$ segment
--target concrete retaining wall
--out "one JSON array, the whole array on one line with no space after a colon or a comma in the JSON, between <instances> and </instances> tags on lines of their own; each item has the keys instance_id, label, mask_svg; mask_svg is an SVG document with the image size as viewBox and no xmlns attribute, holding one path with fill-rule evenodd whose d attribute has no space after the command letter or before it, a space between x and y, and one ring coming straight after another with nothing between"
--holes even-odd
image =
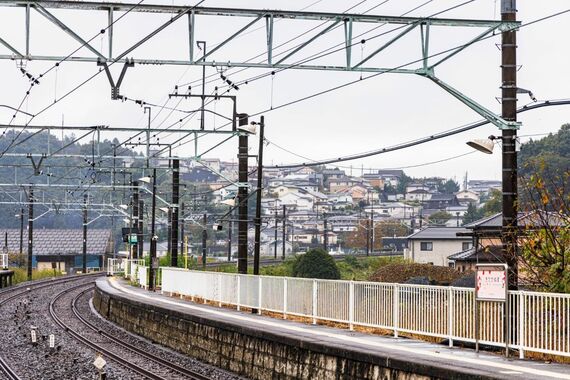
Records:
<instances>
[{"instance_id":1,"label":"concrete retaining wall","mask_svg":"<svg viewBox=\"0 0 570 380\"><path fill-rule=\"evenodd\" d=\"M363 351L358 348L335 347L323 344L314 340L288 336L285 332L279 334L194 314L191 310L182 312L154 304L131 299L109 286L107 282L99 280L97 284L93 302L96 309L105 317L129 331L202 361L252 379L420 379L458 379L465 378L465 374L458 373L451 369L394 358L395 355L385 355Z\"/></svg>"}]
</instances>

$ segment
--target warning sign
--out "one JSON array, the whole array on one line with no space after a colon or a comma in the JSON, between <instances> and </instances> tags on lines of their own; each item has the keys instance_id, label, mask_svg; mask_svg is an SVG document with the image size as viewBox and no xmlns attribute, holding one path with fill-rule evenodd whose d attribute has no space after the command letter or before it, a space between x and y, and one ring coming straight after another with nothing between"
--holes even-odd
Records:
<instances>
[{"instance_id":1,"label":"warning sign","mask_svg":"<svg viewBox=\"0 0 570 380\"><path fill-rule=\"evenodd\" d=\"M476 286L476 296L477 300L496 301L506 301L508 284L507 273L507 265L496 264L498 265L477 265Z\"/></svg>"}]
</instances>

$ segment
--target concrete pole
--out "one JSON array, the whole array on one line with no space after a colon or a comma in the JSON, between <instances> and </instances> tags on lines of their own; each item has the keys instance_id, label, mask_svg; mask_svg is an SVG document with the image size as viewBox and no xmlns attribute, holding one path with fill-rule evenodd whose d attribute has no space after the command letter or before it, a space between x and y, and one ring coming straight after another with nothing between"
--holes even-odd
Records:
<instances>
[{"instance_id":1,"label":"concrete pole","mask_svg":"<svg viewBox=\"0 0 570 380\"><path fill-rule=\"evenodd\" d=\"M245 185L248 181L248 137L247 133L241 132L238 138L238 180L239 184L237 202L238 200L238 273L243 274L247 274L248 261L248 206L247 204L248 190ZM247 114L238 114L239 126L248 125L248 118Z\"/></svg>"},{"instance_id":2,"label":"concrete pole","mask_svg":"<svg viewBox=\"0 0 570 380\"><path fill-rule=\"evenodd\" d=\"M171 266L176 267L178 266L178 245L179 223L179 197L180 181L179 174L180 176L179 162L178 158L177 159L172 160L172 169L173 171L172 176L173 180L172 187L172 196L171 219L171 232L170 236L171 242Z\"/></svg>"},{"instance_id":3,"label":"concrete pole","mask_svg":"<svg viewBox=\"0 0 570 380\"><path fill-rule=\"evenodd\" d=\"M262 173L263 165L264 127L264 116L261 116L259 126L259 141L258 154L257 177L256 211L255 220L255 229L254 252L254 262L253 275L259 275L260 257L260 245L261 223L261 208L263 177L263 171Z\"/></svg>"},{"instance_id":4,"label":"concrete pole","mask_svg":"<svg viewBox=\"0 0 570 380\"><path fill-rule=\"evenodd\" d=\"M87 273L87 211L88 195L84 193L83 221L83 235L82 258L82 273Z\"/></svg>"},{"instance_id":5,"label":"concrete pole","mask_svg":"<svg viewBox=\"0 0 570 380\"><path fill-rule=\"evenodd\" d=\"M157 255L157 237L155 234L156 193L156 169L153 169L153 180L152 195L151 218L150 247L150 256L149 279L149 290L154 291L155 289L155 273L157 266L155 262Z\"/></svg>"},{"instance_id":6,"label":"concrete pole","mask_svg":"<svg viewBox=\"0 0 570 380\"><path fill-rule=\"evenodd\" d=\"M33 248L33 200L34 202L33 195L33 188L30 187L29 192L28 220L28 252L27 273L28 281L32 281L32 270Z\"/></svg>"},{"instance_id":7,"label":"concrete pole","mask_svg":"<svg viewBox=\"0 0 570 380\"><path fill-rule=\"evenodd\" d=\"M517 183L517 158L516 145L517 133L516 129L503 129L502 134L502 212L503 216L502 225L502 235L503 253L509 268L509 289L518 290L517 223L518 210L517 203L518 194ZM508 121L517 121L517 91L516 28L502 33L502 43L501 47L502 57L501 69L502 73L502 117ZM516 0L501 0L501 19L505 22L516 22Z\"/></svg>"}]
</instances>

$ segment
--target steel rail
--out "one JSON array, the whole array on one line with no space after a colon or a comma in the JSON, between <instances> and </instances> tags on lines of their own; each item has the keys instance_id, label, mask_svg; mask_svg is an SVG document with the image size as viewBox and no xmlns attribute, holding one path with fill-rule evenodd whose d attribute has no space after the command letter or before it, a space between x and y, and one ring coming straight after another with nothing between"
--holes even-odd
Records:
<instances>
[{"instance_id":1,"label":"steel rail","mask_svg":"<svg viewBox=\"0 0 570 380\"><path fill-rule=\"evenodd\" d=\"M95 273L72 276L67 276L64 278L58 278L47 280L39 281L35 283L31 283L26 286L26 289L20 292L17 292L4 299L0 300L0 307L9 302L23 295L28 294L32 291L52 286L58 284L74 281L85 278L88 276L94 276L101 275L105 272ZM3 357L4 356L0 355L0 371L4 373L10 380L21 380L22 378L10 366ZM20 289L20 287L16 288L17 289L8 288L0 293L1 296L8 294Z\"/></svg>"},{"instance_id":2,"label":"steel rail","mask_svg":"<svg viewBox=\"0 0 570 380\"><path fill-rule=\"evenodd\" d=\"M150 360L192 379L201 380L208 380L210 378L203 375L161 358L154 355L133 345L121 341L110 334L103 331L84 318L79 312L77 305L78 299L92 289L88 288L83 291L73 298L71 305L73 313L81 322L92 330L96 332L120 346L139 355L144 357L149 360Z\"/></svg>"},{"instance_id":3,"label":"steel rail","mask_svg":"<svg viewBox=\"0 0 570 380\"><path fill-rule=\"evenodd\" d=\"M78 341L95 351L105 355L119 364L133 371L139 375L149 379L158 380L164 380L164 378L153 373L124 359L101 345L94 343L66 325L64 321L59 318L55 311L55 303L64 295L70 291L85 285L84 284L63 290L50 300L49 309L49 314L56 324Z\"/></svg>"}]
</instances>

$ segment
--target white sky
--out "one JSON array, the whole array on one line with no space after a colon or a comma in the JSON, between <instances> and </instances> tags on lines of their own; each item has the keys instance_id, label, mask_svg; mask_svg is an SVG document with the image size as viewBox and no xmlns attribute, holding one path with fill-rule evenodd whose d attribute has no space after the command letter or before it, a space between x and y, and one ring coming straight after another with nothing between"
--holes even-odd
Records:
<instances>
[{"instance_id":1,"label":"white sky","mask_svg":"<svg viewBox=\"0 0 570 380\"><path fill-rule=\"evenodd\" d=\"M289 150L312 159L330 158L385 147L450 129L481 119L478 115L423 77L400 74L385 74L298 104L266 113L266 137ZM567 98L570 79L567 62L570 54L566 31L570 18L568 14L521 29L518 39L519 86L531 90L540 100ZM111 101L108 79L102 74L34 120L33 124L60 124L64 114L66 125L102 124L116 126L146 126L146 118L141 107L129 102ZM436 75L493 111L500 112L500 105L495 98L500 96L500 52L495 45L501 41L498 35L466 50L436 69ZM465 141L499 132L495 127L488 125L476 130L401 151L340 164L357 168L397 168L439 160L469 152ZM120 91L123 95L161 105L175 85L201 79L201 67L157 66L137 66L128 71ZM358 78L361 74L354 72L326 72L287 70L276 75L273 80L273 107ZM34 114L97 71L96 64L66 62L43 78L22 108ZM473 154L441 163L405 170L409 175L455 177L460 181L467 170L471 179L500 179L500 155ZM180 59L187 56L187 25L184 17L129 56ZM69 54L78 43L33 11L31 27L31 54ZM131 14L116 23L114 53L124 50L170 17L166 15ZM555 132L563 123L570 122L570 107L552 107L521 114L521 135ZM247 58L266 51L264 23L260 22L251 33L228 44L213 57L217 62ZM421 58L419 28L370 61L387 68ZM17 107L29 84L12 61L0 61L0 103ZM272 80L265 78L240 87L238 94L238 111L251 114L270 108ZM206 40L210 46L230 35L246 23L246 19L198 18L196 40ZM51 10L54 14L87 40L106 24L106 14ZM24 10L0 7L0 36L20 50L24 50ZM568 8L568 0L518 0L519 19L524 23ZM482 29L433 28L431 45L432 53L466 42ZM289 1L236 1L206 0L202 6L218 6L301 10L317 0ZM500 17L498 9L500 1L478 0L439 17L492 19ZM284 21L275 24L274 46L304 31L318 23ZM343 41L342 26L313 43L309 49L294 56L289 62L294 62ZM391 0L375 9L372 14L399 15L426 1L410 0ZM265 164L295 163L305 161L270 144L265 151ZM342 12L359 1L322 0L306 10ZM462 2L434 0L410 15L426 16ZM237 152L237 140L232 140L206 156L234 160ZM381 39L368 42L363 51L358 47L353 48L353 63L395 34L390 34ZM269 71L265 69L249 69L233 76L231 69L226 75L234 82ZM27 70L36 75L54 64L34 61L27 64ZM175 114L165 120L168 113L165 109L152 124L168 126L180 117ZM192 143L174 149L175 154L190 156L195 152ZM344 64L344 53L337 53L325 61L330 64ZM210 137L200 140L200 149L206 149L221 138ZM358 13L380 3L376 0L365 2L351 12ZM10 121L12 112L0 107L0 123ZM198 102L181 101L180 109L197 109ZM97 37L92 44L99 49L106 46L106 37ZM206 127L220 126L224 120L208 118ZM149 1L144 3L193 4L185 1ZM230 110L218 101L215 111L223 113ZM531 101L527 95L519 95L519 106ZM185 127L199 127L199 118L195 117ZM208 86L207 92L223 84L220 80ZM122 67L115 65L112 70L116 79ZM369 36L394 28L386 26L373 32ZM160 142L172 141L175 137L163 135ZM354 35L373 26L355 28ZM128 135L104 135L124 140ZM199 93L199 82L195 82L193 93ZM0 45L0 54L9 54L8 50ZM252 152L257 149L256 139L252 139ZM18 116L17 123L25 123L26 119ZM207 74L215 73L214 68L207 68ZM175 106L177 101L172 100L167 106ZM90 55L84 49L80 55Z\"/></svg>"}]
</instances>

